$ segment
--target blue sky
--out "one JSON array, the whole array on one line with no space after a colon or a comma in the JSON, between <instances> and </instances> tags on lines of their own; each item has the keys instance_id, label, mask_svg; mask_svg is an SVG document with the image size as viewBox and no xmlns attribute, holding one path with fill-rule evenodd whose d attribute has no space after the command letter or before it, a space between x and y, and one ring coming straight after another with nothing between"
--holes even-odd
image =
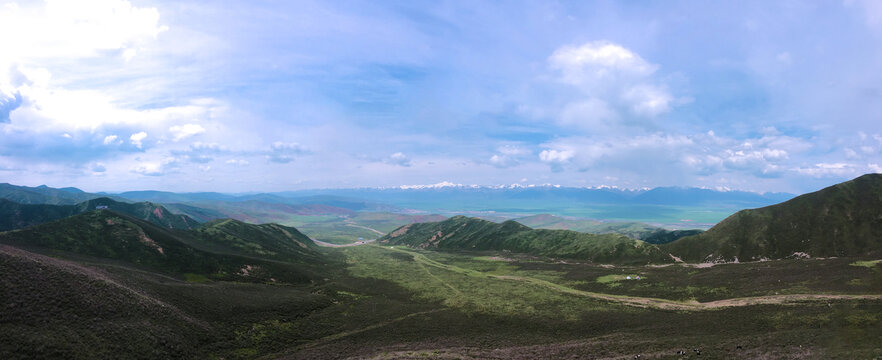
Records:
<instances>
[{"instance_id":1,"label":"blue sky","mask_svg":"<svg viewBox=\"0 0 882 360\"><path fill-rule=\"evenodd\" d=\"M882 3L871 1L657 1L653 2L307 1L97 1L0 1L0 33L5 34L0 59L0 181L26 185L76 186L90 191L147 189L232 192L451 183L488 185L505 184L615 185L622 187L687 186L801 193L882 169Z\"/></svg>"}]
</instances>

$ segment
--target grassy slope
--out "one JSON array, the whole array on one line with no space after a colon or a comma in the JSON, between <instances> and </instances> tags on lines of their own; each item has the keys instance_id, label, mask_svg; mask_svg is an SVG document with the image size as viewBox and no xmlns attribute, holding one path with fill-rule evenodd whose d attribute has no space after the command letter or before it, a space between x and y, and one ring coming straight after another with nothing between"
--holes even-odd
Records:
<instances>
[{"instance_id":1,"label":"grassy slope","mask_svg":"<svg viewBox=\"0 0 882 360\"><path fill-rule=\"evenodd\" d=\"M686 261L696 262L705 261L730 261L737 259L741 261L788 258L797 253L804 253L813 257L856 256L882 253L882 174L870 174L812 193L803 195L777 205L738 212L702 234L680 239L665 246L665 249Z\"/></svg>"},{"instance_id":2,"label":"grassy slope","mask_svg":"<svg viewBox=\"0 0 882 360\"><path fill-rule=\"evenodd\" d=\"M196 228L199 224L197 221L185 215L171 213L169 210L158 204L147 202L132 203L118 202L108 198L97 198L78 204L77 206L81 212L90 211L101 205L109 207L108 209L128 214L142 220L148 221L166 228L173 229L191 229Z\"/></svg>"},{"instance_id":3,"label":"grassy slope","mask_svg":"<svg viewBox=\"0 0 882 360\"><path fill-rule=\"evenodd\" d=\"M701 232L701 230L676 230L672 231L638 222L613 222L584 219L570 219L548 214L541 214L515 219L519 223L538 229L545 229L568 230L596 234L618 234L627 236L631 238L654 244L661 244L671 242L682 237L694 235Z\"/></svg>"},{"instance_id":4,"label":"grassy slope","mask_svg":"<svg viewBox=\"0 0 882 360\"><path fill-rule=\"evenodd\" d=\"M191 229L197 227L198 223L191 218L184 215L173 214L160 205L147 202L137 203L130 203L118 202L108 198L97 198L74 205L22 204L0 198L0 231L5 231L23 228L60 219L77 214L94 210L98 205L105 206L112 210L122 212L143 220L171 229Z\"/></svg>"},{"instance_id":5,"label":"grassy slope","mask_svg":"<svg viewBox=\"0 0 882 360\"><path fill-rule=\"evenodd\" d=\"M275 263L267 260L244 257L237 254L214 253L202 245L213 241L203 235L197 241L191 232L165 229L121 213L102 210L77 215L60 220L39 225L23 230L0 233L0 243L31 248L39 248L126 262L171 274L191 273L218 279L227 279L243 281L267 281L272 278L278 281L295 283L309 281L312 273L307 266ZM313 251L312 256L303 258L305 263L317 262L320 257ZM246 273L243 268L249 269Z\"/></svg>"},{"instance_id":6,"label":"grassy slope","mask_svg":"<svg viewBox=\"0 0 882 360\"><path fill-rule=\"evenodd\" d=\"M412 247L457 250L504 250L535 255L579 259L599 262L630 263L669 262L670 258L653 245L619 235L608 234L604 235L587 234L564 230L531 229L514 221L507 221L499 224L484 220L460 216L456 216L440 222L412 224L401 228L380 239L383 243L408 245Z\"/></svg>"},{"instance_id":7,"label":"grassy slope","mask_svg":"<svg viewBox=\"0 0 882 360\"><path fill-rule=\"evenodd\" d=\"M254 225L231 219L208 222L192 233L194 238L199 240L203 245L245 255L287 260L296 259L314 261L318 261L321 256L317 250L317 245L310 239L294 228L275 224Z\"/></svg>"},{"instance_id":8,"label":"grassy slope","mask_svg":"<svg viewBox=\"0 0 882 360\"><path fill-rule=\"evenodd\" d=\"M0 325L0 358L9 359L52 358L152 358L197 357L198 347L209 331L204 324L189 317L167 303L130 288L107 277L105 273L94 269L0 245L0 294L0 305L3 315Z\"/></svg>"}]
</instances>

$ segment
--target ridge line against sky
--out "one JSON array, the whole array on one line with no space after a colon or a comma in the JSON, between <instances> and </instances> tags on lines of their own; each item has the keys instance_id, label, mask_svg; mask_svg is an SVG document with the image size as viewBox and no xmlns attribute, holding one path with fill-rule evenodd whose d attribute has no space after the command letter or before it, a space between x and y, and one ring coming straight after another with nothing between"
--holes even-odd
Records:
<instances>
[{"instance_id":1,"label":"ridge line against sky","mask_svg":"<svg viewBox=\"0 0 882 360\"><path fill-rule=\"evenodd\" d=\"M386 187L443 182L474 184L554 183L569 187L612 185L627 188L670 186L725 188L759 192L805 193L882 168L882 1L801 1L495 2L472 1L406 2L247 1L235 2L105 0L83 1L0 1L0 33L9 34L0 53L0 181L26 185L74 186L89 191L123 191L140 188L174 191L264 192L322 188Z\"/></svg>"}]
</instances>

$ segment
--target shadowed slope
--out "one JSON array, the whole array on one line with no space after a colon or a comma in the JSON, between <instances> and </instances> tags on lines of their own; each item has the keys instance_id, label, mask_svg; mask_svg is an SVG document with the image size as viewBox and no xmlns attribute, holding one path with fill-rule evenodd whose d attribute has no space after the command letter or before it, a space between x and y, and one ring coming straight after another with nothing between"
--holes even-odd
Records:
<instances>
[{"instance_id":1,"label":"shadowed slope","mask_svg":"<svg viewBox=\"0 0 882 360\"><path fill-rule=\"evenodd\" d=\"M882 174L869 174L818 191L800 196L780 204L757 209L739 211L702 234L683 238L663 247L684 260L693 262L744 261L798 257L862 256L882 253Z\"/></svg>"},{"instance_id":2,"label":"shadowed slope","mask_svg":"<svg viewBox=\"0 0 882 360\"><path fill-rule=\"evenodd\" d=\"M240 254L214 253L206 244L223 243L223 240L215 240L210 236L199 236L198 240L192 231L168 230L125 214L104 210L76 215L60 220L39 225L23 230L0 233L0 242L21 247L54 250L126 262L172 274L194 273L221 279L255 282L273 281L292 282L307 282L311 277L310 265L318 261L320 257L315 251L308 256L288 256L289 262L280 262L254 257L236 256Z\"/></svg>"}]
</instances>

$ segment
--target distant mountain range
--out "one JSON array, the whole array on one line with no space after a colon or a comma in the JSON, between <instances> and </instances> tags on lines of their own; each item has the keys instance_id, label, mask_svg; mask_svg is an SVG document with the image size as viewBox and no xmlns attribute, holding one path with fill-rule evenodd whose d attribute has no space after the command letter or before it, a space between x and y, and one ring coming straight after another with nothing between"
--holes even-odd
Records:
<instances>
[{"instance_id":1,"label":"distant mountain range","mask_svg":"<svg viewBox=\"0 0 882 360\"><path fill-rule=\"evenodd\" d=\"M88 193L76 188L71 187L61 188L53 188L43 185L35 187L19 186L13 185L6 183L0 183L0 199L6 199L21 204L40 204L63 205L72 205L96 198L105 197L113 198L116 200L122 200L121 198L104 194L100 194Z\"/></svg>"},{"instance_id":2,"label":"distant mountain range","mask_svg":"<svg viewBox=\"0 0 882 360\"><path fill-rule=\"evenodd\" d=\"M707 228L739 209L767 206L792 198L792 194L778 193L756 193L740 191L725 191L697 188L662 187L653 189L620 189L612 187L575 188L546 185L490 187L448 185L387 188L327 189L249 194L228 194L213 192L179 193L160 191L132 191L115 194L103 193L87 193L75 188L54 189L44 186L30 187L1 184L0 197L23 204L71 205L99 197L109 197L117 201L161 203L173 212L187 215L202 222L225 218L231 218L251 222L284 222L293 216L310 215L340 215L349 216L352 212L437 213L449 216L459 214L482 215L504 214L508 217L547 213L575 217L660 224L674 228Z\"/></svg>"},{"instance_id":3,"label":"distant mountain range","mask_svg":"<svg viewBox=\"0 0 882 360\"><path fill-rule=\"evenodd\" d=\"M684 205L694 206L699 205L766 205L790 199L795 195L784 193L758 193L742 191L724 191L699 188L667 187L634 190L607 187L599 188L580 188L549 186L523 187L487 187L451 186L450 187L376 188L308 190L280 193L286 196L314 196L325 195L349 197L398 204L428 203L445 204L456 201L474 207L483 202L484 207L492 207L493 202L504 202L514 200L551 201L563 201L567 203L586 203L609 204Z\"/></svg>"}]
</instances>

